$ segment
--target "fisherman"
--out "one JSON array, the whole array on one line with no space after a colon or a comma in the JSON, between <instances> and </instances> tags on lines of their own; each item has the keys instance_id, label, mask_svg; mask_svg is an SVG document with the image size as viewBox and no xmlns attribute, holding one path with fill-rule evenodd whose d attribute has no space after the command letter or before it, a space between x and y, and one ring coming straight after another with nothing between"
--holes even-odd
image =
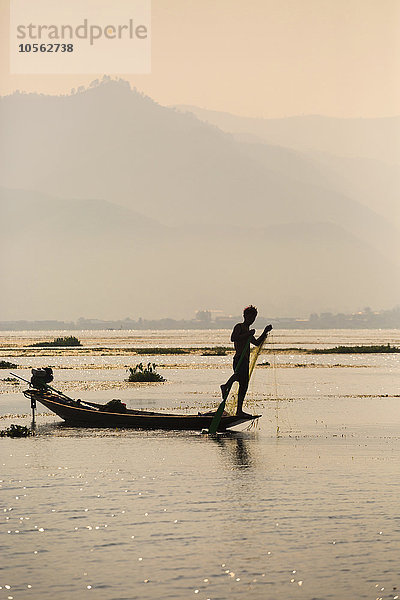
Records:
<instances>
[{"instance_id":1,"label":"fisherman","mask_svg":"<svg viewBox=\"0 0 400 600\"><path fill-rule=\"evenodd\" d=\"M220 386L223 400L228 397L230 389L235 381L239 382L237 409L237 416L246 417L250 416L242 410L244 399L248 388L249 378L250 343L257 346L261 345L272 328L271 324L267 325L259 338L254 338L255 329L249 329L250 325L254 322L257 316L258 312L256 307L250 305L243 310L243 322L235 325L231 335L231 341L234 343L235 353L233 360L233 374L226 383Z\"/></svg>"}]
</instances>

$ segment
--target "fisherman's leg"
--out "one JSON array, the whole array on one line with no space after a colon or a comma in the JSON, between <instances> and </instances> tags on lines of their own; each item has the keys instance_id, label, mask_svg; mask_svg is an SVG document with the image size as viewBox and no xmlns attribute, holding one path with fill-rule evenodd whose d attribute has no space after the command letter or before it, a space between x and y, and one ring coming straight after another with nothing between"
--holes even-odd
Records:
<instances>
[{"instance_id":1,"label":"fisherman's leg","mask_svg":"<svg viewBox=\"0 0 400 600\"><path fill-rule=\"evenodd\" d=\"M223 400L226 400L228 396L232 386L235 381L239 381L239 377L237 372L236 374L236 370L239 358L235 356L233 360L233 368L234 372L232 376L230 377L226 383L221 385L220 387Z\"/></svg>"},{"instance_id":2,"label":"fisherman's leg","mask_svg":"<svg viewBox=\"0 0 400 600\"><path fill-rule=\"evenodd\" d=\"M241 378L239 382L238 398L237 407L237 415L244 414L242 409L244 400L247 392L249 380L245 378Z\"/></svg>"},{"instance_id":3,"label":"fisherman's leg","mask_svg":"<svg viewBox=\"0 0 400 600\"><path fill-rule=\"evenodd\" d=\"M232 386L235 381L238 381L238 375L234 373L228 380L225 384L220 385L222 397L225 401L226 400L229 394L230 390Z\"/></svg>"},{"instance_id":4,"label":"fisherman's leg","mask_svg":"<svg viewBox=\"0 0 400 600\"><path fill-rule=\"evenodd\" d=\"M249 363L247 360L240 369L239 374L238 372L239 378L239 384L238 397L237 408L236 415L243 415L247 414L243 412L243 403L248 389L249 381Z\"/></svg>"}]
</instances>

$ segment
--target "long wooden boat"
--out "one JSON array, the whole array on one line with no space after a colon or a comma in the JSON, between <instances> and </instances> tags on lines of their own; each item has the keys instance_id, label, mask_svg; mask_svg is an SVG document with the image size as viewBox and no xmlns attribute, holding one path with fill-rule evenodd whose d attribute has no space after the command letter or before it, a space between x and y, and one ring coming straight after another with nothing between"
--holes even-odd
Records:
<instances>
[{"instance_id":1,"label":"long wooden boat","mask_svg":"<svg viewBox=\"0 0 400 600\"><path fill-rule=\"evenodd\" d=\"M196 415L182 414L172 414L128 409L124 412L109 412L107 405L71 399L60 393L46 388L42 389L28 389L23 392L26 397L30 398L33 405L39 402L64 420L68 425L86 427L121 428L128 428L154 430L158 429L169 430L193 430L200 431L204 429L208 429L215 413L211 412L204 414L200 413ZM217 431L222 432L237 425L257 419L262 415L249 415L239 416L224 414Z\"/></svg>"}]
</instances>

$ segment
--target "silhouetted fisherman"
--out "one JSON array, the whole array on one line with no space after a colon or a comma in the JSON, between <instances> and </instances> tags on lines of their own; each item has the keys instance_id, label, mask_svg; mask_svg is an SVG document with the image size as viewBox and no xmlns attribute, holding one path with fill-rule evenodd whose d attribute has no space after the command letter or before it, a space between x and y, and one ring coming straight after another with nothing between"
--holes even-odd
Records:
<instances>
[{"instance_id":1,"label":"silhouetted fisherman","mask_svg":"<svg viewBox=\"0 0 400 600\"><path fill-rule=\"evenodd\" d=\"M231 335L231 340L234 344L235 350L235 354L233 360L233 365L234 373L225 384L221 385L222 399L226 399L232 386L235 381L239 382L237 413L238 416L251 416L243 412L242 408L245 396L248 388L249 378L250 344L258 346L262 344L268 334L272 329L272 325L267 325L259 338L254 338L255 329L249 329L249 327L256 319L258 312L254 306L250 305L244 309L243 314L244 321L235 325Z\"/></svg>"}]
</instances>

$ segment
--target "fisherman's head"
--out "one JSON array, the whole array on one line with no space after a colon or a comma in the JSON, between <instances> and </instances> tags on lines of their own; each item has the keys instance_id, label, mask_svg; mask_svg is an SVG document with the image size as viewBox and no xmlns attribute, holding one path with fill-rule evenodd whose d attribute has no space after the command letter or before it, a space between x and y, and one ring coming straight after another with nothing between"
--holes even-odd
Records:
<instances>
[{"instance_id":1,"label":"fisherman's head","mask_svg":"<svg viewBox=\"0 0 400 600\"><path fill-rule=\"evenodd\" d=\"M257 308L252 305L251 305L247 307L246 307L243 312L244 322L249 325L253 323L254 322L256 318L258 313Z\"/></svg>"}]
</instances>

